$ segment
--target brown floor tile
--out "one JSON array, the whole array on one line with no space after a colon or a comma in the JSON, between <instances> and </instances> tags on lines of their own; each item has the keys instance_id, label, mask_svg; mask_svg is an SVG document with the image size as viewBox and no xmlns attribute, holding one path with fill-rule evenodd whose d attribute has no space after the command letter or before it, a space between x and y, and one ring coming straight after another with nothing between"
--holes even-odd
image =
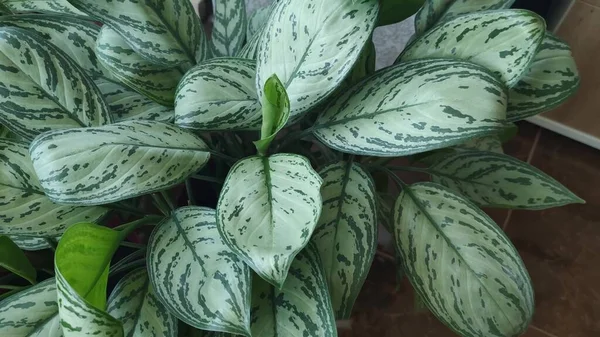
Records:
<instances>
[{"instance_id":1,"label":"brown floor tile","mask_svg":"<svg viewBox=\"0 0 600 337\"><path fill-rule=\"evenodd\" d=\"M505 153L518 159L523 161L527 161L528 156L535 141L536 136L540 128L536 125L526 122L516 122L518 129L517 135L502 145Z\"/></svg>"}]
</instances>

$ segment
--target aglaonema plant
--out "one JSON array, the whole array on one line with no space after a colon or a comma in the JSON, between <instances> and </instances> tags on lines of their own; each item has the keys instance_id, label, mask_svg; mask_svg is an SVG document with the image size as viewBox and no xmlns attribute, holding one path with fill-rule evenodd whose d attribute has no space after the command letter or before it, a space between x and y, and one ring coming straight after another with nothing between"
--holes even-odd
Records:
<instances>
[{"instance_id":1,"label":"aglaonema plant","mask_svg":"<svg viewBox=\"0 0 600 337\"><path fill-rule=\"evenodd\" d=\"M375 255L379 224L393 236L399 265L428 310L460 336L516 336L526 330L534 311L532 284L520 256L505 234L479 207L538 210L582 201L558 182L528 164L503 154L502 145L514 127L511 123L556 107L578 88L579 76L568 46L546 30L544 20L530 11L511 9L512 0L477 0L280 0L248 17L243 0L214 0L215 16L209 39L188 0L86 0L0 1L0 237L0 264L14 274L2 277L0 288L9 290L0 304L1 336L337 336L336 320L348 319ZM393 65L375 72L372 33L376 26L399 22L419 9L415 21L415 36ZM22 250L54 250L54 270L35 270ZM426 173L431 181L409 184L397 177L401 171Z\"/></svg>"}]
</instances>

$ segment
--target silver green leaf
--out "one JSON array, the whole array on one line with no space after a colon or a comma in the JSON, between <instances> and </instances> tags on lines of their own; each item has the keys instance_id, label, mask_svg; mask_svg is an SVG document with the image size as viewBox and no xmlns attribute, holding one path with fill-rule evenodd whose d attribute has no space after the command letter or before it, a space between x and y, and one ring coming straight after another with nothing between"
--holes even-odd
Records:
<instances>
[{"instance_id":1,"label":"silver green leaf","mask_svg":"<svg viewBox=\"0 0 600 337\"><path fill-rule=\"evenodd\" d=\"M200 131L215 130L259 130L261 123L261 107L255 86L256 61L238 58L216 58L201 63L190 70L181 80L176 92L175 103L175 124L181 127Z\"/></svg>"},{"instance_id":2,"label":"silver green leaf","mask_svg":"<svg viewBox=\"0 0 600 337\"><path fill-rule=\"evenodd\" d=\"M95 222L104 217L109 210L102 207L79 207L55 204L45 195L36 175L29 155L27 143L12 140L0 139L0 234L9 235L16 235L28 237L54 237L63 233L66 228L75 223L82 222Z\"/></svg>"},{"instance_id":3,"label":"silver green leaf","mask_svg":"<svg viewBox=\"0 0 600 337\"><path fill-rule=\"evenodd\" d=\"M426 170L432 175L432 180L464 195L480 206L487 207L518 208L525 209L545 209L583 201L554 179L532 166L507 155L482 151L461 151L443 157Z\"/></svg>"},{"instance_id":4,"label":"silver green leaf","mask_svg":"<svg viewBox=\"0 0 600 337\"><path fill-rule=\"evenodd\" d=\"M332 102L325 108L313 127L313 134L331 148L348 153L388 157L403 156L458 144L467 139L493 133L503 128L506 106L506 88L494 75L481 66L468 62L445 59L426 59L399 64L381 71L359 83Z\"/></svg>"},{"instance_id":5,"label":"silver green leaf","mask_svg":"<svg viewBox=\"0 0 600 337\"><path fill-rule=\"evenodd\" d=\"M255 33L246 43L242 49L237 53L236 57L251 60L256 60L258 52L259 45L263 39L265 34L264 26L263 28Z\"/></svg>"},{"instance_id":6,"label":"silver green leaf","mask_svg":"<svg viewBox=\"0 0 600 337\"><path fill-rule=\"evenodd\" d=\"M502 143L500 137L495 135L491 135L489 136L479 137L470 139L463 143L456 145L453 149L460 150L472 150L487 151L501 154L505 153L503 152Z\"/></svg>"},{"instance_id":7,"label":"silver green leaf","mask_svg":"<svg viewBox=\"0 0 600 337\"><path fill-rule=\"evenodd\" d=\"M374 28L378 13L378 0L362 0L354 3L346 0L282 0L276 4L264 30L264 34L259 43L256 80L257 92L263 92L263 87L267 78L275 73L282 82L289 96L291 104L291 121L296 120L334 91L345 78L352 68Z\"/></svg>"},{"instance_id":8,"label":"silver green leaf","mask_svg":"<svg viewBox=\"0 0 600 337\"><path fill-rule=\"evenodd\" d=\"M74 15L83 15L83 13L71 5L68 0L0 0L0 6L2 6L14 13L29 12L50 12Z\"/></svg>"},{"instance_id":9,"label":"silver green leaf","mask_svg":"<svg viewBox=\"0 0 600 337\"><path fill-rule=\"evenodd\" d=\"M311 240L318 250L324 269L332 304L336 319L349 319L355 301L370 269L377 245L377 226L378 226L374 183L370 175L357 164L350 162L340 162L324 167L320 172L323 182L321 192L323 200L323 205L321 215Z\"/></svg>"},{"instance_id":10,"label":"silver green leaf","mask_svg":"<svg viewBox=\"0 0 600 337\"><path fill-rule=\"evenodd\" d=\"M149 336L178 337L178 321L162 304L157 298L154 290L149 281L148 273L145 268L132 271L121 279L112 292L108 300L106 312L123 323L124 335L130 337L144 337Z\"/></svg>"},{"instance_id":11,"label":"silver green leaf","mask_svg":"<svg viewBox=\"0 0 600 337\"><path fill-rule=\"evenodd\" d=\"M257 277L254 278L252 299L253 313L252 336L289 337L322 336L327 337L336 337L337 333L333 311L327 288L327 283L322 271L322 267L318 252L311 242L296 257L289 270L289 275L282 286L278 288Z\"/></svg>"},{"instance_id":12,"label":"silver green leaf","mask_svg":"<svg viewBox=\"0 0 600 337\"><path fill-rule=\"evenodd\" d=\"M98 58L104 67L110 71L112 76L136 91L158 103L167 106L173 106L176 89L186 67L170 68L159 66L145 59L133 50L119 34L108 26L104 25L97 40L96 49L96 53Z\"/></svg>"},{"instance_id":13,"label":"silver green leaf","mask_svg":"<svg viewBox=\"0 0 600 337\"><path fill-rule=\"evenodd\" d=\"M247 42L256 34L261 31L268 21L269 17L272 12L274 7L272 3L272 5L267 6L256 9L249 17L247 27L246 36Z\"/></svg>"},{"instance_id":14,"label":"silver green leaf","mask_svg":"<svg viewBox=\"0 0 600 337\"><path fill-rule=\"evenodd\" d=\"M309 161L301 156L289 154L278 154L268 157L249 157L236 163L230 170L220 195L217 207L217 224L225 243L265 280L280 288L285 280L290 266L295 256L309 241L320 215L322 203L320 191L322 180L312 168Z\"/></svg>"},{"instance_id":15,"label":"silver green leaf","mask_svg":"<svg viewBox=\"0 0 600 337\"><path fill-rule=\"evenodd\" d=\"M214 0L214 13L211 40L212 53L214 57L231 56L235 56L243 46L246 39L247 22L245 0Z\"/></svg>"},{"instance_id":16,"label":"silver green leaf","mask_svg":"<svg viewBox=\"0 0 600 337\"><path fill-rule=\"evenodd\" d=\"M172 67L187 63L194 64L203 60L207 57L208 49L202 26L189 0L150 0L146 1L132 0L68 0L77 8L114 29L137 53L150 62L168 67Z\"/></svg>"},{"instance_id":17,"label":"silver green leaf","mask_svg":"<svg viewBox=\"0 0 600 337\"><path fill-rule=\"evenodd\" d=\"M525 74L514 87L510 89L507 116L508 121L517 121L553 109L565 101L576 92L580 83L580 79L575 61L567 44L551 34L548 31L536 55Z\"/></svg>"},{"instance_id":18,"label":"silver green leaf","mask_svg":"<svg viewBox=\"0 0 600 337\"><path fill-rule=\"evenodd\" d=\"M428 30L435 25L442 16L448 7L454 0L425 0L423 5L416 15L414 20L415 34L416 36L420 36Z\"/></svg>"},{"instance_id":19,"label":"silver green leaf","mask_svg":"<svg viewBox=\"0 0 600 337\"><path fill-rule=\"evenodd\" d=\"M62 130L46 133L34 140L30 146L30 152L35 171L46 194L51 200L65 204L96 205L109 203L168 188L181 182L204 166L209 158L206 144L198 137L174 126L165 123L153 121L128 121L97 128L86 128Z\"/></svg>"},{"instance_id":20,"label":"silver green leaf","mask_svg":"<svg viewBox=\"0 0 600 337\"><path fill-rule=\"evenodd\" d=\"M47 249L52 248L48 242L45 238L41 237L37 237L19 236L12 235L8 237L21 249L27 251L35 251Z\"/></svg>"},{"instance_id":21,"label":"silver green leaf","mask_svg":"<svg viewBox=\"0 0 600 337\"><path fill-rule=\"evenodd\" d=\"M396 62L402 62L424 58L449 58L460 59L481 65L491 70L506 83L508 87L515 85L528 68L536 53L537 48L541 44L545 31L545 22L538 14L524 10L498 10L463 15L437 25L422 36L410 44L399 57Z\"/></svg>"},{"instance_id":22,"label":"silver green leaf","mask_svg":"<svg viewBox=\"0 0 600 337\"><path fill-rule=\"evenodd\" d=\"M417 293L434 315L458 334L465 337L516 336L524 332L529 324L534 311L534 296L530 278L518 253L504 233L486 214L460 195L434 183L419 183L404 187L396 203L394 214L396 248L402 259L406 274Z\"/></svg>"},{"instance_id":23,"label":"silver green leaf","mask_svg":"<svg viewBox=\"0 0 600 337\"><path fill-rule=\"evenodd\" d=\"M251 271L235 253L231 251L221 238L215 220L215 211L204 207L184 207L175 211L171 216L156 227L149 241L149 249L147 257L149 278L158 298L168 310L184 322L199 329L221 331L249 336L250 320Z\"/></svg>"},{"instance_id":24,"label":"silver green leaf","mask_svg":"<svg viewBox=\"0 0 600 337\"><path fill-rule=\"evenodd\" d=\"M447 20L463 14L467 14L473 12L488 11L506 9L511 7L516 0L475 0L477 1L469 0L455 0L451 2L446 10L439 20L440 21Z\"/></svg>"},{"instance_id":25,"label":"silver green leaf","mask_svg":"<svg viewBox=\"0 0 600 337\"><path fill-rule=\"evenodd\" d=\"M29 140L41 133L51 130L79 127L87 127L103 125L111 122L110 115L99 90L81 68L62 51L35 33L21 29L10 27L1 27L0 32L0 110L0 122L16 134Z\"/></svg>"}]
</instances>

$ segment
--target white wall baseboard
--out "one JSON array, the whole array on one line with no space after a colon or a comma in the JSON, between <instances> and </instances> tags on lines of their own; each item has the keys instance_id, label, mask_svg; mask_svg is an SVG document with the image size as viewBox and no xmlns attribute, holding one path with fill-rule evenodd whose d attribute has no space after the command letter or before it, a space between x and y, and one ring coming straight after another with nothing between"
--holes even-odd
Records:
<instances>
[{"instance_id":1,"label":"white wall baseboard","mask_svg":"<svg viewBox=\"0 0 600 337\"><path fill-rule=\"evenodd\" d=\"M545 117L537 115L526 120L537 125L543 128L550 130L577 141L597 149L600 149L600 139L594 136L584 132L578 130L557 122Z\"/></svg>"}]
</instances>

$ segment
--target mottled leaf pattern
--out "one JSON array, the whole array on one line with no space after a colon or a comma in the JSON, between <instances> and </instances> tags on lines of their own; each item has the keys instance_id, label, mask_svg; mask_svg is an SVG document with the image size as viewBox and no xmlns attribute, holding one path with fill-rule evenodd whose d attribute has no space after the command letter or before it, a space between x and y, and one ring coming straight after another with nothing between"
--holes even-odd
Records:
<instances>
[{"instance_id":1,"label":"mottled leaf pattern","mask_svg":"<svg viewBox=\"0 0 600 337\"><path fill-rule=\"evenodd\" d=\"M77 64L59 49L34 33L20 29L9 27L1 27L0 32L0 100L0 122L17 134L29 140L46 131L67 128L97 126L111 122L107 105L102 99L101 94L92 81Z\"/></svg>"},{"instance_id":2,"label":"mottled leaf pattern","mask_svg":"<svg viewBox=\"0 0 600 337\"><path fill-rule=\"evenodd\" d=\"M501 229L482 211L463 197L437 184L429 183L419 183L411 186L405 186L396 203L394 215L396 247L401 256L407 277L432 313L459 335L467 337L516 336L525 331L533 315L534 303L531 281L517 252Z\"/></svg>"},{"instance_id":3,"label":"mottled leaf pattern","mask_svg":"<svg viewBox=\"0 0 600 337\"><path fill-rule=\"evenodd\" d=\"M320 191L322 180L312 168L307 158L290 154L277 154L269 157L256 156L244 159L235 164L229 172L219 198L217 209L217 225L224 240L231 249L241 256L248 265L264 279L280 288L286 278L291 263L297 253L308 243L320 215L322 202Z\"/></svg>"},{"instance_id":4,"label":"mottled leaf pattern","mask_svg":"<svg viewBox=\"0 0 600 337\"><path fill-rule=\"evenodd\" d=\"M488 136L470 139L465 142L455 146L455 149L462 150L472 150L487 151L502 154L503 152L502 143L500 137L495 135Z\"/></svg>"},{"instance_id":5,"label":"mottled leaf pattern","mask_svg":"<svg viewBox=\"0 0 600 337\"><path fill-rule=\"evenodd\" d=\"M215 222L215 210L201 207L185 207L177 210L166 220L157 226L149 240L148 264L150 280L158 298L173 314L186 323L199 329L221 331L247 335L250 328L250 307L251 271L236 254L232 252L222 240Z\"/></svg>"},{"instance_id":6,"label":"mottled leaf pattern","mask_svg":"<svg viewBox=\"0 0 600 337\"><path fill-rule=\"evenodd\" d=\"M246 39L247 22L245 0L214 0L215 5L211 40L212 52L214 57L228 56L232 56L236 55L243 45Z\"/></svg>"},{"instance_id":7,"label":"mottled leaf pattern","mask_svg":"<svg viewBox=\"0 0 600 337\"><path fill-rule=\"evenodd\" d=\"M264 27L255 33L246 43L242 49L237 53L236 57L251 60L256 60L258 52L259 45L262 40L265 33Z\"/></svg>"},{"instance_id":8,"label":"mottled leaf pattern","mask_svg":"<svg viewBox=\"0 0 600 337\"><path fill-rule=\"evenodd\" d=\"M454 0L425 0L421 8L415 16L414 22L415 30L415 35L420 36L436 24L448 7Z\"/></svg>"},{"instance_id":9,"label":"mottled leaf pattern","mask_svg":"<svg viewBox=\"0 0 600 337\"><path fill-rule=\"evenodd\" d=\"M434 27L421 37L411 43L398 58L397 62L403 62L416 59L427 58L450 58L466 60L483 66L491 70L505 82L509 87L517 83L522 74L526 71L544 37L545 23L543 19L535 13L524 10L497 10L463 15Z\"/></svg>"},{"instance_id":10,"label":"mottled leaf pattern","mask_svg":"<svg viewBox=\"0 0 600 337\"><path fill-rule=\"evenodd\" d=\"M321 215L311 240L317 248L322 261L336 319L349 319L355 301L370 269L377 244L377 217L374 182L368 173L357 164L350 162L340 162L325 167L319 172L324 182L321 191L323 203Z\"/></svg>"},{"instance_id":11,"label":"mottled leaf pattern","mask_svg":"<svg viewBox=\"0 0 600 337\"><path fill-rule=\"evenodd\" d=\"M36 251L50 248L50 246L45 238L39 237L17 236L11 235L10 238L17 246L23 250L28 251Z\"/></svg>"},{"instance_id":12,"label":"mottled leaf pattern","mask_svg":"<svg viewBox=\"0 0 600 337\"><path fill-rule=\"evenodd\" d=\"M257 73L256 78L257 92L262 92L266 79L275 73L286 87L291 103L291 121L300 117L305 112L316 105L335 90L351 70L361 51L363 46L370 37L378 12L378 0L362 0L355 3L345 0L282 0L276 4L264 31L265 36L260 39L257 62Z\"/></svg>"},{"instance_id":13,"label":"mottled leaf pattern","mask_svg":"<svg viewBox=\"0 0 600 337\"><path fill-rule=\"evenodd\" d=\"M34 168L46 195L54 201L66 204L95 205L109 203L156 191L178 184L203 167L209 158L206 145L201 139L194 135L171 125L153 121L127 121L98 128L86 128L49 132L37 138L30 146L30 152Z\"/></svg>"},{"instance_id":14,"label":"mottled leaf pattern","mask_svg":"<svg viewBox=\"0 0 600 337\"><path fill-rule=\"evenodd\" d=\"M274 7L275 2L271 5L267 6L256 9L249 17L247 26L246 37L247 41L249 40L256 34L262 30L268 21L269 17L272 12Z\"/></svg>"},{"instance_id":15,"label":"mottled leaf pattern","mask_svg":"<svg viewBox=\"0 0 600 337\"><path fill-rule=\"evenodd\" d=\"M66 14L70 14L83 15L83 13L71 5L68 0L0 0L0 6L3 6L14 13L27 12L52 12Z\"/></svg>"},{"instance_id":16,"label":"mottled leaf pattern","mask_svg":"<svg viewBox=\"0 0 600 337\"><path fill-rule=\"evenodd\" d=\"M180 127L198 130L259 130L261 123L261 107L255 86L255 79L256 65L255 61L238 58L216 58L204 62L191 69L182 79L177 90L175 102L175 123Z\"/></svg>"},{"instance_id":17,"label":"mottled leaf pattern","mask_svg":"<svg viewBox=\"0 0 600 337\"><path fill-rule=\"evenodd\" d=\"M475 0L477 1L469 0L455 0L450 3L448 7L440 19L440 21L447 20L463 14L466 14L474 12L485 11L497 10L510 8L515 1L516 0Z\"/></svg>"},{"instance_id":18,"label":"mottled leaf pattern","mask_svg":"<svg viewBox=\"0 0 600 337\"><path fill-rule=\"evenodd\" d=\"M346 92L328 105L313 127L314 135L328 146L340 151L348 153L389 157L408 155L458 144L466 139L496 132L501 129L506 107L506 88L490 73L482 67L472 63L445 59L428 59L403 63L378 72Z\"/></svg>"}]
</instances>

